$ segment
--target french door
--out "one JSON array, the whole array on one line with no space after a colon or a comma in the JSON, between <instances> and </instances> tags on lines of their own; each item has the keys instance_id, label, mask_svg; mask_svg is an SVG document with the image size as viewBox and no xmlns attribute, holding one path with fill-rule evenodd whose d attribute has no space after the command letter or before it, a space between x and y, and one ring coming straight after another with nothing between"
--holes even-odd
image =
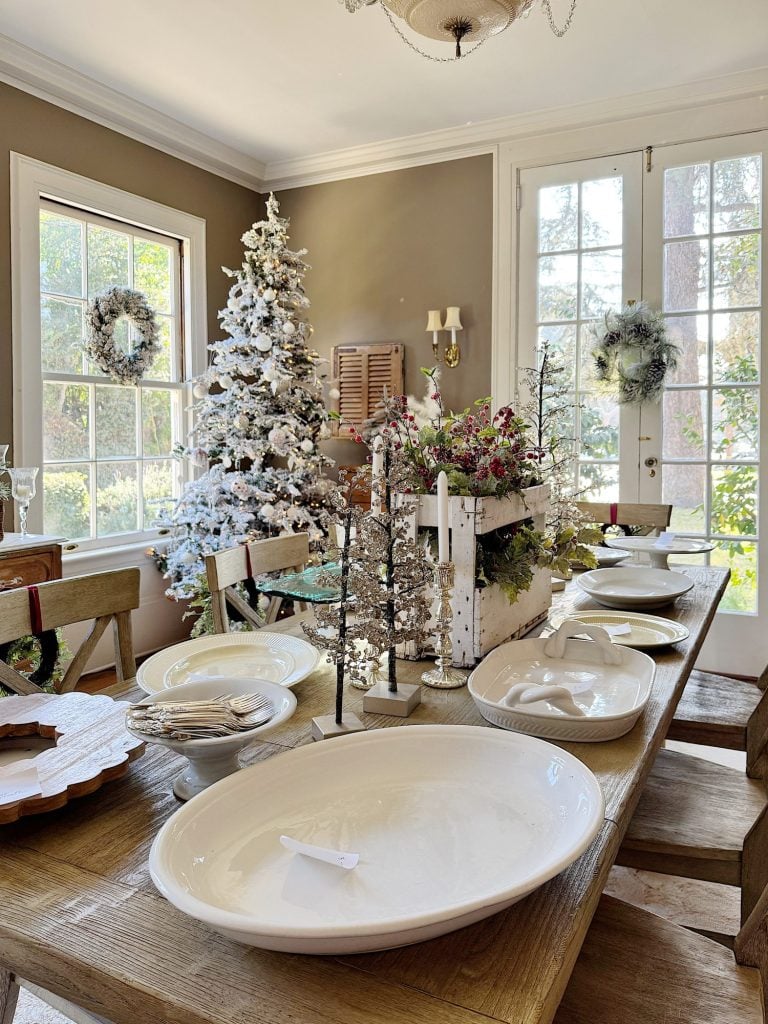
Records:
<instances>
[{"instance_id":1,"label":"french door","mask_svg":"<svg viewBox=\"0 0 768 1024\"><path fill-rule=\"evenodd\" d=\"M768 266L763 241L766 225L764 194L768 133L762 132L691 144L654 148L648 169L644 153L529 170L521 173L519 304L519 366L531 365L544 341L563 354L577 402L574 431L582 447L575 484L585 498L670 503L674 507L672 527L676 534L709 540L716 546L710 555L678 559L729 566L733 578L700 660L703 667L745 674L758 674L768 660L768 571L761 571L766 537L760 491L768 469L767 416L761 416L761 381L768 378L767 349L762 344ZM640 296L665 316L668 332L680 349L679 367L666 380L662 401L622 407L595 387L591 369L591 333L603 312Z\"/></svg>"}]
</instances>

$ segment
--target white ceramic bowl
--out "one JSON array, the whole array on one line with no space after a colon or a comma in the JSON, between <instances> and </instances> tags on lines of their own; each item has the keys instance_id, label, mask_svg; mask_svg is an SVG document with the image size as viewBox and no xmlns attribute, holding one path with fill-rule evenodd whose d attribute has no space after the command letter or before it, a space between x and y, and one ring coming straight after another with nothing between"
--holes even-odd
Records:
<instances>
[{"instance_id":1,"label":"white ceramic bowl","mask_svg":"<svg viewBox=\"0 0 768 1024\"><path fill-rule=\"evenodd\" d=\"M500 727L552 740L584 742L609 741L625 734L634 727L649 700L655 675L655 664L649 656L629 648L612 645L606 633L604 644L611 648L616 664L605 663L602 645L590 640L566 639L561 646L562 656L549 657L550 640L540 638L509 642L493 650L471 674L468 681L469 690L483 718ZM554 697L535 699L538 689L543 695L563 690L567 703ZM579 630L579 622L569 632L565 623L560 627L569 637ZM522 690L524 704L519 698L510 704L508 696ZM581 624L583 631L595 628Z\"/></svg>"},{"instance_id":2,"label":"white ceramic bowl","mask_svg":"<svg viewBox=\"0 0 768 1024\"><path fill-rule=\"evenodd\" d=\"M174 906L234 940L269 949L316 954L352 953L407 945L455 930L508 907L563 870L586 850L603 823L603 797L594 774L570 754L536 739L481 727L429 725L374 730L294 749L233 775L202 793L172 816L157 836L150 854L150 873L157 888ZM279 840L281 834L315 845L360 855L359 865L350 871L285 850Z\"/></svg>"},{"instance_id":3,"label":"white ceramic bowl","mask_svg":"<svg viewBox=\"0 0 768 1024\"><path fill-rule=\"evenodd\" d=\"M186 800L240 768L238 757L241 751L294 715L297 704L296 696L283 686L267 681L236 678L218 678L187 683L174 687L172 692L162 691L147 698L141 703L156 703L171 700L209 700L225 693L233 696L260 693L269 698L275 707L275 715L267 723L231 736L181 741L159 736L151 736L129 728L128 731L146 741L168 747L188 759L188 767L174 780L173 791L179 799Z\"/></svg>"},{"instance_id":4,"label":"white ceramic bowl","mask_svg":"<svg viewBox=\"0 0 768 1024\"><path fill-rule=\"evenodd\" d=\"M661 569L639 566L595 569L578 576L578 585L594 599L604 606L622 609L650 609L664 606L673 602L694 587L693 581L682 573Z\"/></svg>"}]
</instances>

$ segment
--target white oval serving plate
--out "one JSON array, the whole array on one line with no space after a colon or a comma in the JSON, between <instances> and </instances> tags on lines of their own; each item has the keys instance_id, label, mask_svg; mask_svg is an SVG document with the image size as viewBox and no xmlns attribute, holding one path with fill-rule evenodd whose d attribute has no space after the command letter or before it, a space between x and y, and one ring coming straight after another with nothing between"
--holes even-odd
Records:
<instances>
[{"instance_id":1,"label":"white oval serving plate","mask_svg":"<svg viewBox=\"0 0 768 1024\"><path fill-rule=\"evenodd\" d=\"M649 700L655 674L655 664L649 656L629 648L613 645L607 635L598 643L591 640L565 639L575 633L579 624L569 618L559 629L566 632L560 647L562 655L551 656L549 652L556 637L512 641L493 650L470 675L467 687L484 719L500 727L552 740L583 742L607 741L620 737L633 728ZM537 689L546 695L554 689L564 690L565 702L555 697L536 699ZM510 697L518 691L525 691L526 697L510 702ZM609 647L616 664L606 662L605 647Z\"/></svg>"},{"instance_id":2,"label":"white oval serving plate","mask_svg":"<svg viewBox=\"0 0 768 1024\"><path fill-rule=\"evenodd\" d=\"M586 624L597 625L607 629L626 624L630 626L630 632L612 636L613 643L637 649L655 649L678 643L688 638L689 630L679 622L659 616L637 612L604 609L600 610L572 611L551 617L551 625L556 629L567 619L576 620Z\"/></svg>"},{"instance_id":3,"label":"white oval serving plate","mask_svg":"<svg viewBox=\"0 0 768 1024\"><path fill-rule=\"evenodd\" d=\"M641 566L632 566L591 570L578 577L578 584L584 591L601 604L611 608L630 609L661 607L673 602L694 587L693 581L685 574L668 570Z\"/></svg>"},{"instance_id":4,"label":"white oval serving plate","mask_svg":"<svg viewBox=\"0 0 768 1024\"><path fill-rule=\"evenodd\" d=\"M530 737L472 726L418 725L370 731L295 749L230 776L195 797L168 820L152 844L149 865L154 884L175 907L235 940L259 947L299 953L340 954L391 948L424 940L458 929L510 906L564 869L585 851L601 827L604 815L603 797L593 773L571 754ZM360 855L359 864L352 871L286 850L279 841L282 833L303 843Z\"/></svg>"},{"instance_id":5,"label":"white oval serving plate","mask_svg":"<svg viewBox=\"0 0 768 1024\"><path fill-rule=\"evenodd\" d=\"M316 668L321 658L320 652L307 641L299 637L261 630L250 632L211 635L192 639L163 650L146 660L137 670L137 683L144 692L151 694L184 683L217 676L261 679L291 687L302 680Z\"/></svg>"}]
</instances>

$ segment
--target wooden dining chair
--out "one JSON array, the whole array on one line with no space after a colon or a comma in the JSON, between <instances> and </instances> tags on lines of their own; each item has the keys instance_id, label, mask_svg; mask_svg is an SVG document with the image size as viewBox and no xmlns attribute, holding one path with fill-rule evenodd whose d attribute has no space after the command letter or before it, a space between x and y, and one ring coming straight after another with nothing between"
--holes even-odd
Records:
<instances>
[{"instance_id":1,"label":"wooden dining chair","mask_svg":"<svg viewBox=\"0 0 768 1024\"><path fill-rule=\"evenodd\" d=\"M119 682L135 678L136 669L132 638L131 612L139 607L140 571L137 567L110 571L43 583L0 593L0 644L6 644L28 636L93 619L91 628L69 664L57 688L58 693L74 690L98 642L111 622L114 628L116 669ZM40 693L42 689L4 662L0 660L0 684L18 694Z\"/></svg>"},{"instance_id":2,"label":"wooden dining chair","mask_svg":"<svg viewBox=\"0 0 768 1024\"><path fill-rule=\"evenodd\" d=\"M661 532L667 529L671 521L672 505L665 504L588 502L582 501L576 503L579 510L590 522L598 524L602 527L617 526L626 530L632 526Z\"/></svg>"},{"instance_id":3,"label":"wooden dining chair","mask_svg":"<svg viewBox=\"0 0 768 1024\"><path fill-rule=\"evenodd\" d=\"M746 922L768 881L768 820L766 791L762 782L748 778L742 771L673 750L660 750L626 833L616 860L617 865L741 887L741 922Z\"/></svg>"},{"instance_id":4,"label":"wooden dining chair","mask_svg":"<svg viewBox=\"0 0 768 1024\"><path fill-rule=\"evenodd\" d=\"M708 938L668 922L648 912L609 897L602 897L554 1020L554 1024L765 1024L764 999L768 989L768 894L765 890L737 936L734 953Z\"/></svg>"},{"instance_id":5,"label":"wooden dining chair","mask_svg":"<svg viewBox=\"0 0 768 1024\"><path fill-rule=\"evenodd\" d=\"M271 598L266 617L261 618L235 588L240 584L247 584L268 573L280 571L300 571L309 559L309 537L307 533L256 541L207 555L205 561L208 586L212 599L212 613L216 633L228 633L230 626L228 607L234 610L255 629L275 623L281 604L280 598Z\"/></svg>"}]
</instances>

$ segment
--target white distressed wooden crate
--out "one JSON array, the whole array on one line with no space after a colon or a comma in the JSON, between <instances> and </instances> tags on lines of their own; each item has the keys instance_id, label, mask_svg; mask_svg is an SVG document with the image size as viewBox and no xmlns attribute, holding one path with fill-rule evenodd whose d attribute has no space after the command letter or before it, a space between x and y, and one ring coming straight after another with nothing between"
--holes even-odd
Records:
<instances>
[{"instance_id":1,"label":"white distressed wooden crate","mask_svg":"<svg viewBox=\"0 0 768 1024\"><path fill-rule=\"evenodd\" d=\"M476 537L502 527L531 518L536 529L543 530L550 492L548 486L543 485L503 498L493 498L453 496L449 498L452 556L455 566L455 584L453 596L453 666L470 667L501 643L522 635L546 618L551 602L551 570L536 569L531 587L512 604L498 585L476 588ZM420 494L411 525L412 535L416 535L418 527L437 527L437 496ZM418 657L420 652L408 644L403 652L406 657Z\"/></svg>"}]
</instances>

